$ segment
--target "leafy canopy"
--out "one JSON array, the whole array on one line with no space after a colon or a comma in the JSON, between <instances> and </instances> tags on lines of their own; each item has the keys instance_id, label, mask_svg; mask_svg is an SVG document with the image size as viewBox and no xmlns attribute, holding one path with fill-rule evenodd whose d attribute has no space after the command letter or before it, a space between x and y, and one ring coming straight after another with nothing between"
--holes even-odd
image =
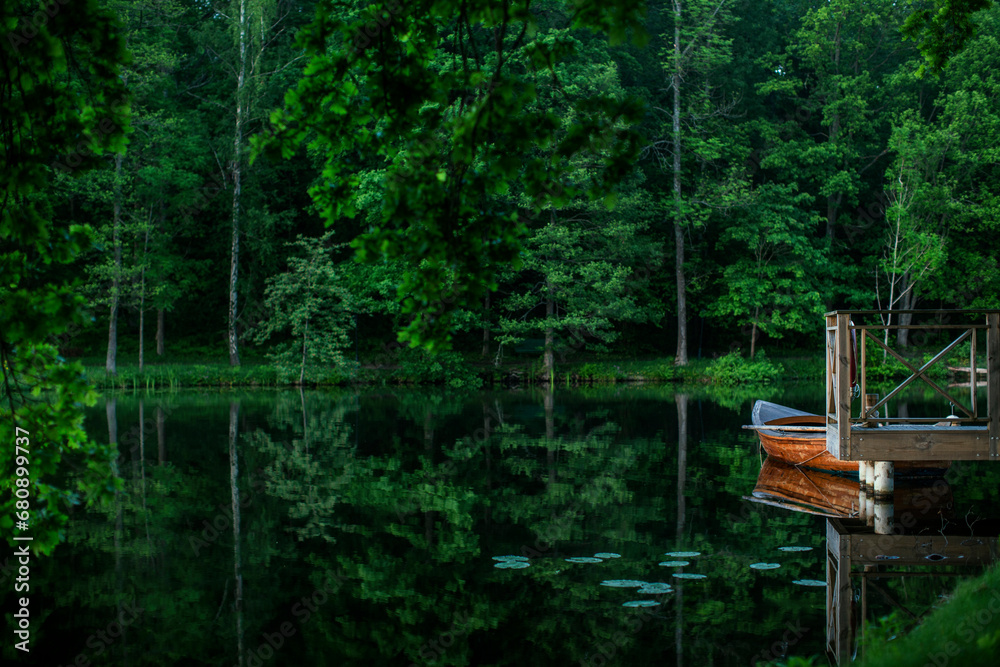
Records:
<instances>
[{"instance_id":1,"label":"leafy canopy","mask_svg":"<svg viewBox=\"0 0 1000 667\"><path fill-rule=\"evenodd\" d=\"M309 192L329 224L359 215L357 165L374 157L385 163L381 209L375 222L353 241L361 260L403 259L408 268L396 293L410 319L399 338L432 350L448 347L453 309L496 288L495 275L499 264L519 265L523 227L516 210L487 200L517 180L537 210L548 204L561 205L580 193L603 199L626 174L641 145L633 126L642 111L637 102L594 95L572 101L577 122L570 132L560 132L560 121L550 109L537 106L536 72L546 72L557 80L556 64L573 57L573 42L567 34L550 28L565 26L606 32L614 43L642 33L643 2L549 1L534 5L526 0L421 0L404 4L391 0L383 5L350 5L324 0L318 4L315 19L298 38L310 58L304 77L285 97L285 108L272 114L270 133L254 141L255 154L289 157L306 143L324 155L323 174ZM602 154L586 183L577 185L569 180L574 155ZM460 282L448 284L452 275L462 276Z\"/></svg>"}]
</instances>

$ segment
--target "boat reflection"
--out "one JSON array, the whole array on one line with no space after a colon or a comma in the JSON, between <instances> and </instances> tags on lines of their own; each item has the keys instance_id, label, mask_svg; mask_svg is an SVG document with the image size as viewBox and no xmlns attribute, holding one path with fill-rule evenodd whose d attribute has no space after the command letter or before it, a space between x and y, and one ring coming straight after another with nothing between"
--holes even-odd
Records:
<instances>
[{"instance_id":1,"label":"boat reflection","mask_svg":"<svg viewBox=\"0 0 1000 667\"><path fill-rule=\"evenodd\" d=\"M831 662L845 665L855 657L864 634L864 621L869 618L869 590L875 591L895 608L901 609L916 622L918 618L887 582L904 578L952 577L969 575L997 560L1000 522L993 520L964 521L955 516L952 489L945 480L916 479L897 484L892 502L873 508L863 484L849 478L769 459L764 462L752 495L744 498L750 501L826 517L826 649ZM873 517L880 510L889 520L888 528L876 532Z\"/></svg>"},{"instance_id":2,"label":"boat reflection","mask_svg":"<svg viewBox=\"0 0 1000 667\"><path fill-rule=\"evenodd\" d=\"M874 517L872 497L858 480L824 471L794 465L769 457L764 462L751 496L745 497L748 501L834 518L861 518L871 525L867 517ZM913 522L908 528L924 527L936 522L940 526L942 513L947 518L953 511L952 489L942 478L897 478L893 504L895 516L910 516Z\"/></svg>"}]
</instances>

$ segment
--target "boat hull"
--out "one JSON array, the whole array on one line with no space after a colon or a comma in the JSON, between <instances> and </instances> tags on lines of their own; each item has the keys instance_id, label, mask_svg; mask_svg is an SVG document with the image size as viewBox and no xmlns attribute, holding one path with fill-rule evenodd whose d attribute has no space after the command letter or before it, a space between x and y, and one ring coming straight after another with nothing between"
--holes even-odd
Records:
<instances>
[{"instance_id":1,"label":"boat hull","mask_svg":"<svg viewBox=\"0 0 1000 667\"><path fill-rule=\"evenodd\" d=\"M825 432L801 432L758 429L757 433L762 447L768 455L794 465L845 473L858 473L858 461L841 461L827 452ZM808 413L765 401L758 400L754 407L752 418L755 426L799 426L826 427L824 416ZM905 474L920 474L925 471L932 474L949 467L950 461L896 461L895 471Z\"/></svg>"}]
</instances>

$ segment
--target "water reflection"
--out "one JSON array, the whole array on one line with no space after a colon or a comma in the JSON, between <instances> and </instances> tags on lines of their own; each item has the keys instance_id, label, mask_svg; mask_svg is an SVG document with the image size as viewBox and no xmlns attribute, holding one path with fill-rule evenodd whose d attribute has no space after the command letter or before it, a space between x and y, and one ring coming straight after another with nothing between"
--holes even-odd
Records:
<instances>
[{"instance_id":1,"label":"water reflection","mask_svg":"<svg viewBox=\"0 0 1000 667\"><path fill-rule=\"evenodd\" d=\"M827 655L840 665L851 661L864 646L864 625L873 619L869 605L896 609L915 625L932 606L938 593L953 584L946 579L976 572L998 559L999 521L957 512L951 484L945 479L924 478L898 479L888 516L893 518L889 528L874 527L871 506L867 501L863 483L845 476L795 466L769 458L762 467L752 494L747 500L792 511L825 516ZM961 474L961 468L949 472L954 478ZM869 592L878 594L878 601L870 600Z\"/></svg>"},{"instance_id":2,"label":"water reflection","mask_svg":"<svg viewBox=\"0 0 1000 667\"><path fill-rule=\"evenodd\" d=\"M825 577L823 518L742 500L761 470L754 436L738 429L750 400L727 397L725 406L703 394L680 394L666 388L610 388L575 392L455 393L419 391L190 393L116 397L87 419L90 435L119 441L118 473L123 489L111 507L76 512L68 528L69 543L37 586L52 595L33 656L49 665L71 664L80 656L91 664L336 665L620 664L735 665L824 651L824 590L792 583ZM981 501L990 502L999 486L991 476L974 485ZM504 555L526 558L528 566L494 567ZM628 579L646 585L620 589L600 583Z\"/></svg>"}]
</instances>

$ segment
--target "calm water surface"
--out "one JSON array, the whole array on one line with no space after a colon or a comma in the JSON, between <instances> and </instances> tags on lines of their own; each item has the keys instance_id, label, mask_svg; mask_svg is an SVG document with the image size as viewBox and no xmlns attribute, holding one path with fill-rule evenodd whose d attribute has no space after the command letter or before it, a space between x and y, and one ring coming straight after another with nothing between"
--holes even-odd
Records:
<instances>
[{"instance_id":1,"label":"calm water surface","mask_svg":"<svg viewBox=\"0 0 1000 667\"><path fill-rule=\"evenodd\" d=\"M673 388L626 387L579 390L457 393L436 390L193 392L116 395L89 412L86 427L94 439L116 439L122 454L117 467L126 488L114 504L73 514L66 544L39 574L45 617L36 618L35 664L122 665L750 665L787 655L821 654L825 643L825 587L793 583L825 579L825 522L816 516L748 502L762 464L754 435L738 427L747 422L753 396L675 393ZM980 513L997 499L996 475L982 465L953 490L955 507ZM885 584L910 606L924 611L953 583L926 578ZM813 410L821 400L818 393L772 390L771 399ZM637 582L669 584L669 591L654 587L641 593ZM603 584L632 579L631 587ZM812 547L795 553L780 547Z\"/></svg>"}]
</instances>

